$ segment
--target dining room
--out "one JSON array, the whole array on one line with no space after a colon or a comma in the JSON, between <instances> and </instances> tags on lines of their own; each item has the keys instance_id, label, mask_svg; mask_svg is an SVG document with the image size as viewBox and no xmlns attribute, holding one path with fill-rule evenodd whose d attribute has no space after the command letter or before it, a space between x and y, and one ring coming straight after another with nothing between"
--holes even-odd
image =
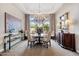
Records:
<instances>
[{"instance_id":1,"label":"dining room","mask_svg":"<svg viewBox=\"0 0 79 59\"><path fill-rule=\"evenodd\" d=\"M9 3L7 4L3 3L5 4L0 4L0 10L1 8L0 12L1 16L0 17L1 22L0 23L1 23L0 28L0 36L1 40L0 43L1 43L0 45L1 55L19 55L28 56L26 55L34 56L38 55L39 56L43 55L48 56L48 55L51 56L55 55L55 56L59 55L57 56L64 55L70 55L68 56L75 55L79 55L77 54L78 46L78 41L75 41L78 39L77 32L76 32L78 28L78 23L73 23L72 21L73 21L72 15L77 14L78 14L77 11L78 11L77 9L79 5L79 4L74 4L68 3L70 4L60 3L28 3L30 4L26 3L19 3L21 4L16 3L12 4L14 3L9 4ZM75 29L71 26L75 25L77 26L73 26L77 29ZM77 18L76 22L79 20ZM73 6L72 7L72 8L69 7ZM64 8L65 10L65 11L63 10ZM74 10L74 14L73 12Z\"/></svg>"},{"instance_id":2,"label":"dining room","mask_svg":"<svg viewBox=\"0 0 79 59\"><path fill-rule=\"evenodd\" d=\"M32 46L30 47L36 46L38 46L43 47L41 46L46 47L51 46L51 41L50 43L51 38L54 39L55 39L55 17L54 16L56 15L52 14L54 15L50 14L28 14L30 15L25 15L26 20L25 21L25 22L27 26L24 27L28 29L26 29L28 40L28 45ZM52 27L52 25L53 25L53 26Z\"/></svg>"}]
</instances>

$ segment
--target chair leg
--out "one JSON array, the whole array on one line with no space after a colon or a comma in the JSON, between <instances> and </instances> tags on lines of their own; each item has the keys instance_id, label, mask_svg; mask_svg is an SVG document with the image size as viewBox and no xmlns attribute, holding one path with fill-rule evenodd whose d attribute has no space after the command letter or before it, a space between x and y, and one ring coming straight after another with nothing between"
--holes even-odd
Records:
<instances>
[{"instance_id":1,"label":"chair leg","mask_svg":"<svg viewBox=\"0 0 79 59\"><path fill-rule=\"evenodd\" d=\"M47 47L48 49L48 43L46 43Z\"/></svg>"},{"instance_id":2,"label":"chair leg","mask_svg":"<svg viewBox=\"0 0 79 59\"><path fill-rule=\"evenodd\" d=\"M32 44L30 42L30 48L32 48Z\"/></svg>"},{"instance_id":3,"label":"chair leg","mask_svg":"<svg viewBox=\"0 0 79 59\"><path fill-rule=\"evenodd\" d=\"M51 41L49 41L49 45L51 48Z\"/></svg>"},{"instance_id":4,"label":"chair leg","mask_svg":"<svg viewBox=\"0 0 79 59\"><path fill-rule=\"evenodd\" d=\"M28 42L28 47L29 45L29 40Z\"/></svg>"},{"instance_id":5,"label":"chair leg","mask_svg":"<svg viewBox=\"0 0 79 59\"><path fill-rule=\"evenodd\" d=\"M33 42L31 42L31 49L33 46Z\"/></svg>"},{"instance_id":6,"label":"chair leg","mask_svg":"<svg viewBox=\"0 0 79 59\"><path fill-rule=\"evenodd\" d=\"M46 48L48 48L48 45L46 41L44 44L45 49Z\"/></svg>"},{"instance_id":7,"label":"chair leg","mask_svg":"<svg viewBox=\"0 0 79 59\"><path fill-rule=\"evenodd\" d=\"M28 41L28 48L30 45L30 49L32 47L31 43L32 42Z\"/></svg>"}]
</instances>

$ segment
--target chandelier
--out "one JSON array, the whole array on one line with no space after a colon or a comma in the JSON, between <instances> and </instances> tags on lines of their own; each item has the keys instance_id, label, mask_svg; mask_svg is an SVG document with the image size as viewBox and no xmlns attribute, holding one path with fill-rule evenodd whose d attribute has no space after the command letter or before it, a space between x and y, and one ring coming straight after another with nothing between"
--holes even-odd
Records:
<instances>
[{"instance_id":1,"label":"chandelier","mask_svg":"<svg viewBox=\"0 0 79 59\"><path fill-rule=\"evenodd\" d=\"M38 20L45 20L47 18L46 15L41 13L40 7L40 3L39 2L38 9L38 13L34 15L34 18Z\"/></svg>"}]
</instances>

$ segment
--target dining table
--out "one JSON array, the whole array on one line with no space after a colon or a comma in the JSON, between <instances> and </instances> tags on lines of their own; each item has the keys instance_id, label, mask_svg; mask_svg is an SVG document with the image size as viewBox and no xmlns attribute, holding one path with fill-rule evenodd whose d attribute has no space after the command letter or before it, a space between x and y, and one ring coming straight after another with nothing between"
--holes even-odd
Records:
<instances>
[{"instance_id":1,"label":"dining table","mask_svg":"<svg viewBox=\"0 0 79 59\"><path fill-rule=\"evenodd\" d=\"M44 34L39 35L37 34L31 34L32 37L37 39L39 45L40 43L41 45L41 39L45 38L44 37Z\"/></svg>"},{"instance_id":2,"label":"dining table","mask_svg":"<svg viewBox=\"0 0 79 59\"><path fill-rule=\"evenodd\" d=\"M38 42L34 44L40 46L42 46L43 42L42 42L45 36L49 34L45 34L43 33L40 35L37 34L39 33L34 33L36 34L31 34L31 35L34 39L35 42ZM54 33L53 35L52 33L50 38L55 36L54 35Z\"/></svg>"}]
</instances>

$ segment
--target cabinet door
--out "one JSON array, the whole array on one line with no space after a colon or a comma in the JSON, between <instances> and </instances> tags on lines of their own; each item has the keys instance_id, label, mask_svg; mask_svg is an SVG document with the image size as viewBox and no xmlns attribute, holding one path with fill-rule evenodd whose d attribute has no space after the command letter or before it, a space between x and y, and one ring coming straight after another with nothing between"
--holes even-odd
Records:
<instances>
[{"instance_id":1,"label":"cabinet door","mask_svg":"<svg viewBox=\"0 0 79 59\"><path fill-rule=\"evenodd\" d=\"M68 48L72 48L72 42L71 35L67 34L64 34L64 46Z\"/></svg>"},{"instance_id":2,"label":"cabinet door","mask_svg":"<svg viewBox=\"0 0 79 59\"><path fill-rule=\"evenodd\" d=\"M72 37L72 49L75 50L75 34L73 34Z\"/></svg>"},{"instance_id":3,"label":"cabinet door","mask_svg":"<svg viewBox=\"0 0 79 59\"><path fill-rule=\"evenodd\" d=\"M76 51L75 50L75 34L64 34L63 43L65 48L72 50Z\"/></svg>"}]
</instances>

